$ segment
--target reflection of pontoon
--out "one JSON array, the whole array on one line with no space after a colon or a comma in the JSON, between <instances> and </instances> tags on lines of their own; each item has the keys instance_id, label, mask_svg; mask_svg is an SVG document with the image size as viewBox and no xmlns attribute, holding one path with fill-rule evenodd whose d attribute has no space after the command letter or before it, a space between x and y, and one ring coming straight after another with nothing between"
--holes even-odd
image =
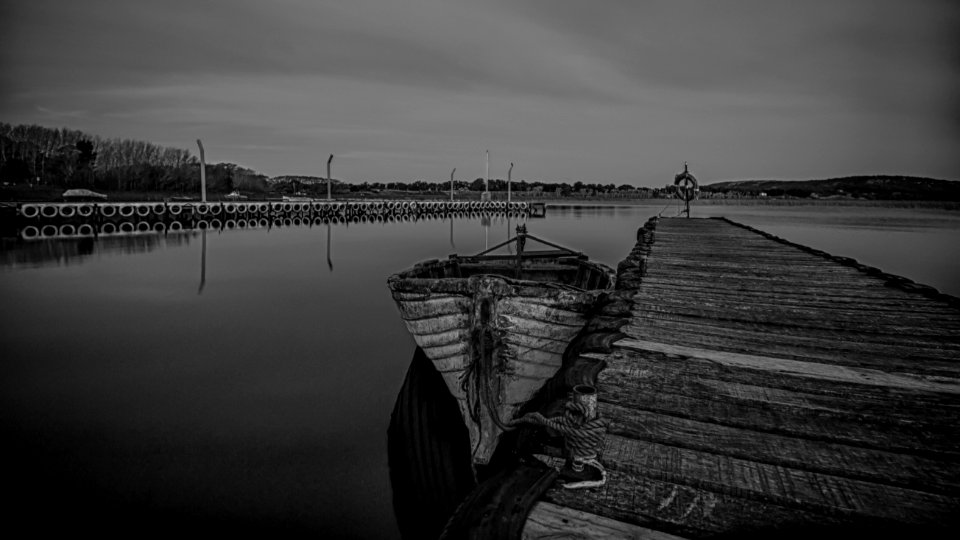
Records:
<instances>
[{"instance_id":1,"label":"reflection of pontoon","mask_svg":"<svg viewBox=\"0 0 960 540\"><path fill-rule=\"evenodd\" d=\"M499 438L520 407L561 367L562 356L569 343L586 324L588 315L603 292L613 286L614 274L608 267L588 260L586 256L526 234L525 228L518 228L517 236L477 255L464 257L454 255L443 261L427 261L389 278L388 285L410 332L441 374L458 403L469 432L475 463L487 463L495 450ZM540 251L524 251L527 239L536 240L556 249ZM516 255L489 255L492 251L515 242L517 251Z\"/></svg>"}]
</instances>

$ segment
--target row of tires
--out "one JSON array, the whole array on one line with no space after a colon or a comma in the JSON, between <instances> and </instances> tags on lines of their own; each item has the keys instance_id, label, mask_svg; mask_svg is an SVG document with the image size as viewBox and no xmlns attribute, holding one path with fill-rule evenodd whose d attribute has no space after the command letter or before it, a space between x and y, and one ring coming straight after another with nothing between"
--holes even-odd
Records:
<instances>
[{"instance_id":1,"label":"row of tires","mask_svg":"<svg viewBox=\"0 0 960 540\"><path fill-rule=\"evenodd\" d=\"M522 213L506 212L491 213L485 212L453 212L418 216L408 214L364 215L323 217L319 216L312 217L290 216L285 217L238 219L229 218L224 220L217 218L182 221L142 221L136 222L126 221L118 223L105 222L97 226L88 223L74 224L69 223L58 225L50 224L39 226L30 225L22 228L20 234L23 239L90 237L100 235L173 232L189 230L222 230L321 225L331 224L384 223L406 222L435 219L493 217L520 217Z\"/></svg>"},{"instance_id":2,"label":"row of tires","mask_svg":"<svg viewBox=\"0 0 960 540\"><path fill-rule=\"evenodd\" d=\"M123 218L157 216L178 216L184 214L203 216L236 215L307 214L335 215L340 214L397 212L412 213L429 213L463 211L525 211L529 208L527 202L479 201L462 202L452 201L364 201L360 202L282 202L236 203L115 203L102 204L82 203L29 203L21 205L19 209L20 215L25 218L89 218L95 215L107 218Z\"/></svg>"}]
</instances>

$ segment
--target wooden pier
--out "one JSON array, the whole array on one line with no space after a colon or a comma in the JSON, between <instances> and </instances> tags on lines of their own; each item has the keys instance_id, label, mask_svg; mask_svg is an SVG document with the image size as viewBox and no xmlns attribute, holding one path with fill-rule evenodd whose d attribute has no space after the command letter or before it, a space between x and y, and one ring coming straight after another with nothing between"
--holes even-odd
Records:
<instances>
[{"instance_id":1,"label":"wooden pier","mask_svg":"<svg viewBox=\"0 0 960 540\"><path fill-rule=\"evenodd\" d=\"M607 484L599 488L567 491L557 483L545 492L526 520L523 538L648 538L765 537L769 534L811 538L836 533L917 532L918 536L945 535L960 523L960 309L957 299L861 264L788 242L726 219L654 219L638 232L638 243L619 269L621 285L632 300L628 321L607 353L582 353L582 360L607 364L597 377L600 415L611 422L599 459L607 470Z\"/></svg>"}]
</instances>

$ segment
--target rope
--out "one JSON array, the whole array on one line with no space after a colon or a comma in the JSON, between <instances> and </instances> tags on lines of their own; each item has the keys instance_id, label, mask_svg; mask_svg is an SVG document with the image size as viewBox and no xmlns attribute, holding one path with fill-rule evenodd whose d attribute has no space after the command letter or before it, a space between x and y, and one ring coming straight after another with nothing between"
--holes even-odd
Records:
<instances>
[{"instance_id":1,"label":"rope","mask_svg":"<svg viewBox=\"0 0 960 540\"><path fill-rule=\"evenodd\" d=\"M570 452L572 458L584 461L596 459L599 447L605 436L608 420L600 417L587 420L588 409L583 403L571 401L566 404L563 416L548 418L537 412L527 414L511 422L511 424L528 423L545 426L553 429L564 435L567 448Z\"/></svg>"}]
</instances>

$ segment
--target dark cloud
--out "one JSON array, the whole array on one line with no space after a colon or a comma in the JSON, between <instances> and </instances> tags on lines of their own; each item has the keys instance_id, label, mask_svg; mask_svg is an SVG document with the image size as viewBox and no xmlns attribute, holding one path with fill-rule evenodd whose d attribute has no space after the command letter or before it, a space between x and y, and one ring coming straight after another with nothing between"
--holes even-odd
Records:
<instances>
[{"instance_id":1,"label":"dark cloud","mask_svg":"<svg viewBox=\"0 0 960 540\"><path fill-rule=\"evenodd\" d=\"M659 183L684 159L696 160L714 176L812 177L863 172L891 172L957 177L955 148L960 139L957 31L960 10L955 2L835 1L787 2L778 0L727 2L550 0L494 3L438 0L321 2L303 0L195 2L9 0L0 5L0 115L6 121L67 125L111 136L144 137L167 145L206 136L213 153L274 174L308 172L320 147L344 154L343 163L362 177L423 177L456 161L473 161L486 147L523 164L531 176Z\"/></svg>"}]
</instances>

